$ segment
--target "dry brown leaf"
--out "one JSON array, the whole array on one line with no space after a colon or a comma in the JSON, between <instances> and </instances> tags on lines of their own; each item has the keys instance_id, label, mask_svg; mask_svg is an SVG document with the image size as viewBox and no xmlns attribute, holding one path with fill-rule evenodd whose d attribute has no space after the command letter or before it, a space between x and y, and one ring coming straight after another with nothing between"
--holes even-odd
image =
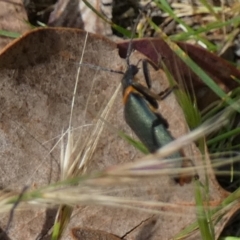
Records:
<instances>
[{"instance_id":1,"label":"dry brown leaf","mask_svg":"<svg viewBox=\"0 0 240 240\"><path fill-rule=\"evenodd\" d=\"M83 59L83 63L89 63L110 69L125 70L125 61L118 56L118 50L116 44L104 38L81 31L65 29L56 29L46 28L33 31L10 45L0 54L1 120L0 125L1 147L0 151L2 172L0 180L1 186L20 190L27 184L34 188L58 180L59 170L60 146L56 147L51 154L49 153L59 139L62 131L68 127L72 97L78 66L86 37L87 43ZM176 207L165 206L152 209L162 211L160 215L153 213L139 211L138 209L122 209L105 206L82 206L76 209L63 239L70 239L70 229L78 227L86 227L107 232L126 239L141 239L148 234L146 239L170 239L188 224L196 220L194 204L194 184L189 184L182 187L178 185L167 175L151 179L141 179L128 187L116 186L110 190L110 194L130 199L158 201L177 204ZM86 67L81 68L80 79L73 117L73 127L77 128L88 124L80 130L76 129L75 134L80 134L83 142L93 128L90 124L95 124L97 118L119 84L123 76ZM141 156L136 150L119 137L112 127L132 134L123 119L123 110L121 92L111 112L106 125L95 153L88 167L88 171L94 171L114 165L131 161ZM48 216L43 209L15 213L8 237L15 239L35 239L40 236L44 236L51 227L54 211L50 211ZM163 116L168 120L172 134L176 137L186 134L187 129L183 114L172 93L166 100L160 102L160 110ZM227 195L216 182L213 172L209 169L209 175L210 201L219 202ZM156 91L163 90L168 86L168 82L164 74L160 69L157 73L152 68L150 71ZM202 164L199 151L195 146L191 145L186 148L185 153L194 160L197 166ZM131 57L131 63L136 63L144 56L136 52ZM2 215L0 222L3 230L8 219L8 215ZM200 179L204 184L204 173L199 170ZM199 239L199 232L197 235L188 239ZM144 78L141 70L138 79Z\"/></svg>"},{"instance_id":2,"label":"dry brown leaf","mask_svg":"<svg viewBox=\"0 0 240 240\"><path fill-rule=\"evenodd\" d=\"M119 240L121 239L111 234L104 232L105 231L94 230L86 228L75 228L73 229L72 230L72 235L75 240L84 240L82 239L89 240L97 239L100 240Z\"/></svg>"},{"instance_id":3,"label":"dry brown leaf","mask_svg":"<svg viewBox=\"0 0 240 240\"><path fill-rule=\"evenodd\" d=\"M30 26L25 22L27 20L27 16L23 6L21 0L14 0L10 2L5 1L7 2L0 1L0 29L3 30L10 31L22 34L25 32L30 30ZM0 41L0 50L8 44L13 39L5 37L1 36Z\"/></svg>"}]
</instances>

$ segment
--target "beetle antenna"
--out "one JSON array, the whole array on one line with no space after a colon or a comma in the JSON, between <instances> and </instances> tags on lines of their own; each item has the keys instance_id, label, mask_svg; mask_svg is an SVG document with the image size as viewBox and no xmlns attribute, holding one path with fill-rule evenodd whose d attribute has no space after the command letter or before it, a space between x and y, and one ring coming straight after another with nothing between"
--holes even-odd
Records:
<instances>
[{"instance_id":1,"label":"beetle antenna","mask_svg":"<svg viewBox=\"0 0 240 240\"><path fill-rule=\"evenodd\" d=\"M136 26L137 21L135 24L135 25L131 34L131 38L130 42L128 46L126 58L127 66L131 65L130 64L130 63L129 59L132 52L132 45L134 33L137 25Z\"/></svg>"},{"instance_id":2,"label":"beetle antenna","mask_svg":"<svg viewBox=\"0 0 240 240\"><path fill-rule=\"evenodd\" d=\"M110 72L123 75L124 73L125 72L110 69L103 67L97 66L93 64L87 63L82 63L77 65L82 66L88 66L86 67L90 68L103 71Z\"/></svg>"},{"instance_id":3,"label":"beetle antenna","mask_svg":"<svg viewBox=\"0 0 240 240\"><path fill-rule=\"evenodd\" d=\"M131 38L128 46L126 58L127 66L131 65L130 64L130 60L129 59L133 49L132 48L133 42L133 38L135 34L135 32L137 28L137 26L140 21L140 19L142 14L140 11L140 14L139 14L133 27L132 33L131 34Z\"/></svg>"},{"instance_id":4,"label":"beetle antenna","mask_svg":"<svg viewBox=\"0 0 240 240\"><path fill-rule=\"evenodd\" d=\"M127 66L131 65L130 64L130 60L129 59L133 49L132 48L133 43L133 39L135 35L136 30L141 18L144 13L144 9L145 11L150 5L152 1L150 1L150 2L146 4L142 10L141 9L137 18L133 27L132 34L131 32L131 37L128 47L126 57Z\"/></svg>"}]
</instances>

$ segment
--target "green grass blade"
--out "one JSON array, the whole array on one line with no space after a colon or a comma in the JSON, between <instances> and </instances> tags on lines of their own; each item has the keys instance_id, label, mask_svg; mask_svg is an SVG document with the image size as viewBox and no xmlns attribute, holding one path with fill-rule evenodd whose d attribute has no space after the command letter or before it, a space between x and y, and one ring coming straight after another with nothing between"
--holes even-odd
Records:
<instances>
[{"instance_id":1,"label":"green grass blade","mask_svg":"<svg viewBox=\"0 0 240 240\"><path fill-rule=\"evenodd\" d=\"M22 35L19 33L13 32L4 30L0 30L0 35L5 37L14 38L14 39L19 37Z\"/></svg>"},{"instance_id":2,"label":"green grass blade","mask_svg":"<svg viewBox=\"0 0 240 240\"><path fill-rule=\"evenodd\" d=\"M200 186L199 182L196 182L195 192L196 210L197 216L197 220L200 231L202 238L202 239L206 239L210 240L215 238L214 237L212 234L212 231L209 223L211 220L206 212L207 211L204 206L204 203L201 190L201 184Z\"/></svg>"},{"instance_id":3,"label":"green grass blade","mask_svg":"<svg viewBox=\"0 0 240 240\"><path fill-rule=\"evenodd\" d=\"M219 134L214 138L211 139L207 141L207 145L210 145L220 141L228 138L232 136L236 135L240 133L240 128L235 128L235 129L228 131L227 132L220 135Z\"/></svg>"},{"instance_id":4,"label":"green grass blade","mask_svg":"<svg viewBox=\"0 0 240 240\"><path fill-rule=\"evenodd\" d=\"M239 237L227 236L229 237L225 237L218 239L221 240L240 240L240 238Z\"/></svg>"},{"instance_id":5,"label":"green grass blade","mask_svg":"<svg viewBox=\"0 0 240 240\"><path fill-rule=\"evenodd\" d=\"M184 112L185 118L190 129L194 129L195 128L201 124L201 117L200 113L197 108L196 104L193 103L190 96L185 90L185 86L183 86L183 91L181 85L180 90L178 87L174 92L175 94L178 102ZM170 85L174 87L177 84L164 62L162 62L163 69L170 83Z\"/></svg>"},{"instance_id":6,"label":"green grass blade","mask_svg":"<svg viewBox=\"0 0 240 240\"><path fill-rule=\"evenodd\" d=\"M118 135L125 140L131 145L133 146L140 151L145 154L148 154L149 152L145 146L139 141L136 140L132 138L126 134L120 131L119 130Z\"/></svg>"}]
</instances>

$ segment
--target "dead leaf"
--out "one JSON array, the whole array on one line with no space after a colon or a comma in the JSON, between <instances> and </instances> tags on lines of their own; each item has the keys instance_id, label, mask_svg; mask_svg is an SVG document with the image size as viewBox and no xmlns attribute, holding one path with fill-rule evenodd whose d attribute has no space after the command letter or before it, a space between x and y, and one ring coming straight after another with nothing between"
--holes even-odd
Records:
<instances>
[{"instance_id":1,"label":"dead leaf","mask_svg":"<svg viewBox=\"0 0 240 240\"><path fill-rule=\"evenodd\" d=\"M20 190L27 184L37 187L57 180L59 173L59 145L51 154L49 153L59 139L63 129L68 127L72 97L78 65L86 36L84 31L43 29L34 31L12 44L2 53L0 63L2 77L1 112L1 139L3 147L1 151L2 165L1 186ZM77 93L76 110L73 120L73 128L93 123L104 105L108 100L116 86L120 81L120 76L102 72L98 73L86 67L82 67L81 79ZM100 47L102 43L102 37L90 38L87 41L87 48L83 61L97 65L103 65L111 70L122 66L122 60L113 60L118 53L114 43L104 40L104 46ZM45 213L36 211L23 214L15 215L13 226L9 235L17 239L34 239L40 233L43 226ZM92 168L97 169L106 167L106 163L98 159L104 153L110 159L114 159L115 164L119 163L114 150L110 148L103 149L110 139L102 140L99 148L96 163ZM128 147L122 139L116 138L117 134L112 137L112 143L117 145L121 153ZM3 226L9 216L2 217L1 224ZM90 127L85 127L84 134L88 134ZM24 227L25 231L19 234L20 229ZM115 120L119 122L121 114ZM94 89L90 89L94 81ZM38 223L33 219L41 219ZM27 230L27 222L30 230ZM18 238L14 235L18 232ZM110 78L110 82L105 80ZM117 156L121 158L121 154Z\"/></svg>"},{"instance_id":2,"label":"dead leaf","mask_svg":"<svg viewBox=\"0 0 240 240\"><path fill-rule=\"evenodd\" d=\"M1 17L0 24L0 29L12 32L14 32L22 34L25 32L30 30L30 26L26 23L27 17L21 0L14 0L10 2L6 2L0 1L0 19ZM5 37L1 36L0 41L0 49L1 49L7 45L8 43L12 41L12 38Z\"/></svg>"},{"instance_id":3,"label":"dead leaf","mask_svg":"<svg viewBox=\"0 0 240 240\"><path fill-rule=\"evenodd\" d=\"M125 71L125 61L118 56L118 50L116 44L104 38L81 31L76 30L44 28L30 32L17 41L10 45L0 54L1 98L0 128L1 144L0 152L2 173L0 179L1 187L20 190L27 185L33 188L48 184L58 179L59 171L60 145L50 152L59 139L62 132L69 124L70 109L77 71L85 40L87 43L83 58L83 63L89 63L111 69ZM194 202L194 184L189 184L182 187L178 185L168 176L162 176L157 178L141 179L133 184L124 187L116 185L114 189L108 190L109 194L124 198L177 204L173 206L168 206L155 208L150 210L161 211L159 215L154 212L143 212L138 209L118 208L107 206L82 206L76 209L63 239L70 239L70 229L77 227L103 231L127 239L141 239L148 230L150 239L170 239L190 223L196 220ZM81 134L82 142L86 139L101 111L109 100L121 80L121 75L82 66L73 116L73 127L76 135ZM119 137L112 127L132 134L123 119L123 110L121 92L114 106L111 113L99 142L95 153L88 167L88 171L96 171L114 165L131 161L142 156L132 147ZM9 237L15 239L36 239L39 235L43 236L51 227L51 223L46 224L46 214L44 209L32 210L15 213L14 220L8 233ZM186 134L187 128L183 114L172 93L166 100L160 102L159 110L169 123L172 134L176 137ZM209 195L210 201L220 201L228 195L218 184L209 163ZM163 72L151 69L150 73L153 79L154 89L164 89L168 87L168 82ZM197 148L193 144L185 149L186 155L195 161L196 166L202 165L201 156ZM136 63L145 56L135 52L131 57L131 63ZM9 215L1 215L0 225L4 229ZM199 171L200 179L204 183L204 172ZM144 78L141 70L139 76L140 82ZM199 239L199 232L198 235L188 239Z\"/></svg>"},{"instance_id":4,"label":"dead leaf","mask_svg":"<svg viewBox=\"0 0 240 240\"><path fill-rule=\"evenodd\" d=\"M103 231L89 229L87 228L76 228L72 229L72 235L75 240L91 240L95 239L102 240L119 240L122 238L118 238L118 237Z\"/></svg>"}]
</instances>

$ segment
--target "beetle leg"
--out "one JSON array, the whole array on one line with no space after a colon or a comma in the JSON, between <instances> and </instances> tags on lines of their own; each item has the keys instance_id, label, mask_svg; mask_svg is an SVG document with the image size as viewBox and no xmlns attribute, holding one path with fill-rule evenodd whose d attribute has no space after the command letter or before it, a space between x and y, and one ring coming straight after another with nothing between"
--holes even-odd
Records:
<instances>
[{"instance_id":1,"label":"beetle leg","mask_svg":"<svg viewBox=\"0 0 240 240\"><path fill-rule=\"evenodd\" d=\"M167 96L168 98L169 94L171 94L173 90L177 89L179 87L176 85L173 86L168 88L158 94L158 96L162 99L160 100L164 100Z\"/></svg>"},{"instance_id":2,"label":"beetle leg","mask_svg":"<svg viewBox=\"0 0 240 240\"><path fill-rule=\"evenodd\" d=\"M149 89L151 89L152 85L151 83L151 79L149 73L148 65L150 64L155 70L158 70L158 68L154 63L147 59L143 59L142 62L143 72L146 83ZM160 100L162 100L166 98L173 90L177 88L177 85L174 86L163 91L158 94L150 93L150 91L144 91L147 95L157 99Z\"/></svg>"},{"instance_id":3,"label":"beetle leg","mask_svg":"<svg viewBox=\"0 0 240 240\"><path fill-rule=\"evenodd\" d=\"M151 89L151 79L149 73L148 64L149 64L156 70L158 70L157 66L154 63L147 59L143 59L142 62L143 72L146 83L149 89Z\"/></svg>"}]
</instances>

